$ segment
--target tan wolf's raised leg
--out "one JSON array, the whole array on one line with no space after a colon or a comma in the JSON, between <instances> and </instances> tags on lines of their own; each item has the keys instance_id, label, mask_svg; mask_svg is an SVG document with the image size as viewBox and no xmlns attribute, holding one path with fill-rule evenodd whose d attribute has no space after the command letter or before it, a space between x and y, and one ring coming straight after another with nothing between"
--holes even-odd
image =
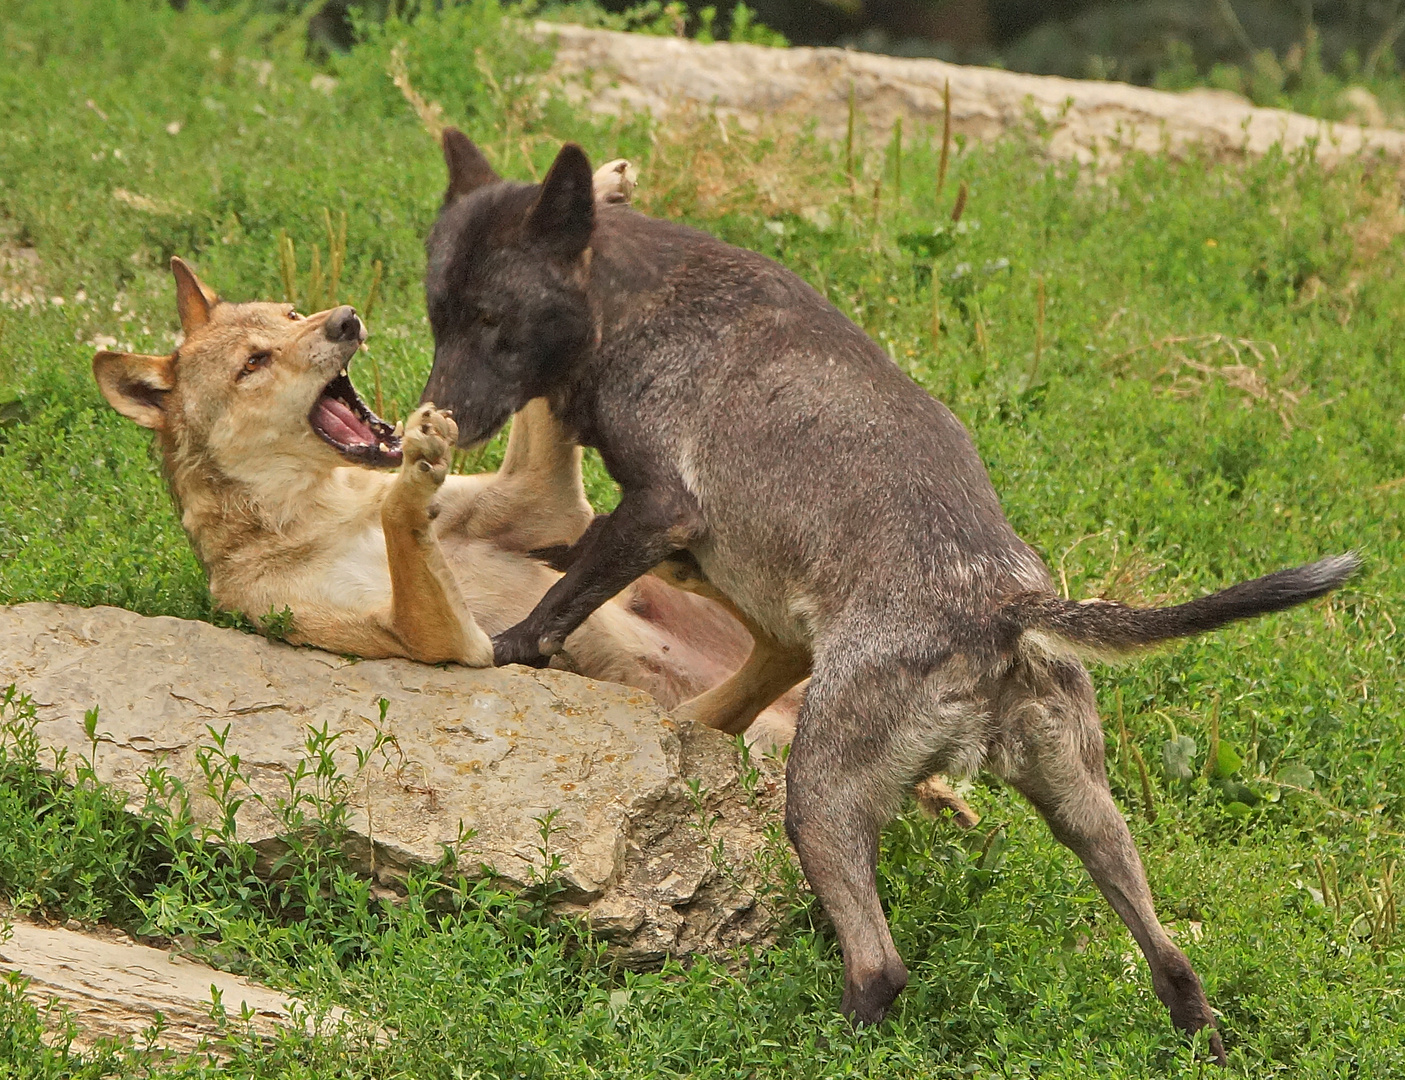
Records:
<instances>
[{"instance_id":1,"label":"tan wolf's raised leg","mask_svg":"<svg viewBox=\"0 0 1405 1080\"><path fill-rule=\"evenodd\" d=\"M598 168L594 173L592 178L594 198L598 204L628 203L633 191L637 184L637 173L628 159L614 159Z\"/></svg>"},{"instance_id":2,"label":"tan wolf's raised leg","mask_svg":"<svg viewBox=\"0 0 1405 1080\"><path fill-rule=\"evenodd\" d=\"M405 425L402 468L382 504L381 516L392 587L391 628L411 658L424 662L454 661L471 666L492 666L492 644L487 636L477 625L431 531L430 504L446 477L457 430L450 416L426 404L415 411Z\"/></svg>"},{"instance_id":3,"label":"tan wolf's raised leg","mask_svg":"<svg viewBox=\"0 0 1405 1080\"><path fill-rule=\"evenodd\" d=\"M744 733L760 713L810 673L809 657L786 649L748 625L753 637L753 647L742 667L717 686L681 704L672 711L676 719L695 722L735 735Z\"/></svg>"},{"instance_id":4,"label":"tan wolf's raised leg","mask_svg":"<svg viewBox=\"0 0 1405 1080\"><path fill-rule=\"evenodd\" d=\"M545 399L533 399L513 419L503 463L491 483L475 500L466 531L512 550L527 551L574 544L595 516L585 496L582 477L582 452L550 410Z\"/></svg>"},{"instance_id":5,"label":"tan wolf's raised leg","mask_svg":"<svg viewBox=\"0 0 1405 1080\"><path fill-rule=\"evenodd\" d=\"M753 647L743 665L721 683L676 707L671 714L677 719L697 723L735 735L744 733L762 711L810 674L810 658L806 654L785 648L752 621L724 594L709 581L690 554L683 552L657 565L651 573L677 588L716 601L744 626L753 639Z\"/></svg>"}]
</instances>

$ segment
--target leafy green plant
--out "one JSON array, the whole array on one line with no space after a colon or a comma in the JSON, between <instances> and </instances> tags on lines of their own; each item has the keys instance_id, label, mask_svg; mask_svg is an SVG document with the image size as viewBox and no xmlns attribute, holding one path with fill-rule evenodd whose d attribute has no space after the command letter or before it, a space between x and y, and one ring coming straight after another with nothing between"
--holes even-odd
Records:
<instances>
[{"instance_id":1,"label":"leafy green plant","mask_svg":"<svg viewBox=\"0 0 1405 1080\"><path fill-rule=\"evenodd\" d=\"M293 612L286 604L282 609L275 612L272 608L259 619L259 627L262 633L271 641L287 641L294 632L295 620Z\"/></svg>"},{"instance_id":2,"label":"leafy green plant","mask_svg":"<svg viewBox=\"0 0 1405 1080\"><path fill-rule=\"evenodd\" d=\"M712 4L690 11L690 5L679 0L646 0L618 11L610 10L591 0L561 3L528 3L522 10L553 20L657 36L692 37L707 44L720 39L716 29L718 8ZM742 2L732 8L728 34L724 40L784 48L788 43L784 35L766 26L756 18L756 11Z\"/></svg>"}]
</instances>

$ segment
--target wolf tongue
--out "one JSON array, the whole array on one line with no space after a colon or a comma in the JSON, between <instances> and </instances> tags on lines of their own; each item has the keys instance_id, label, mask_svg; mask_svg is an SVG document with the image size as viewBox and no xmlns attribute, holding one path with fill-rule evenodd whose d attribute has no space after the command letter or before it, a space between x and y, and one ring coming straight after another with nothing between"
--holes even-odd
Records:
<instances>
[{"instance_id":1,"label":"wolf tongue","mask_svg":"<svg viewBox=\"0 0 1405 1080\"><path fill-rule=\"evenodd\" d=\"M324 397L318 401L318 415L319 427L329 436L343 445L364 444L374 444L376 440L373 432L346 404L336 398Z\"/></svg>"}]
</instances>

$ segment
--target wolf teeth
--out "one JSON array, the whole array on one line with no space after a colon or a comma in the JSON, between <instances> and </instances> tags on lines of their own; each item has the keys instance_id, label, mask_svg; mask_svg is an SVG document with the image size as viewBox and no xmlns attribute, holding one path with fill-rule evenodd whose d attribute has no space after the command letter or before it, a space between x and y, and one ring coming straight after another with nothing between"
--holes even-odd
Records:
<instances>
[{"instance_id":1,"label":"wolf teeth","mask_svg":"<svg viewBox=\"0 0 1405 1080\"><path fill-rule=\"evenodd\" d=\"M382 441L378 443L379 448L381 452L385 453L389 453L389 448L386 443Z\"/></svg>"},{"instance_id":2,"label":"wolf teeth","mask_svg":"<svg viewBox=\"0 0 1405 1080\"><path fill-rule=\"evenodd\" d=\"M394 436L398 438L403 437L404 431L404 425L403 421L397 421L394 427L393 432Z\"/></svg>"}]
</instances>

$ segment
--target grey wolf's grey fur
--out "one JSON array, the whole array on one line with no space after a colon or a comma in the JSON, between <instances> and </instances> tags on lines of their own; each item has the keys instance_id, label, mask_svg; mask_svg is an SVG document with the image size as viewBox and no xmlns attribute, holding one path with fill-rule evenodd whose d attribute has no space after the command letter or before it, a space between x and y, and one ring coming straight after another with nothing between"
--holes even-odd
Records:
<instances>
[{"instance_id":1,"label":"grey wolf's grey fur","mask_svg":"<svg viewBox=\"0 0 1405 1080\"><path fill-rule=\"evenodd\" d=\"M447 132L452 182L428 245L427 295L437 350L426 397L452 406L465 442L485 437L528 398L541 394L580 441L598 448L623 493L617 510L594 523L570 553L568 571L524 622L495 638L495 662L542 663L579 621L619 588L681 547L693 554L707 578L767 635L813 659L813 676L789 759L787 827L809 881L835 924L846 964L842 1009L861 1023L879 1021L909 977L891 939L873 881L879 832L915 779L934 771L959 774L986 767L1031 799L1059 839L1077 853L1148 959L1156 993L1188 1033L1215 1024L1198 977L1157 920L1140 860L1108 788L1092 685L1076 651L1120 652L1302 602L1340 584L1357 565L1349 555L1274 574L1174 608L1149 611L1059 598L1041 558L1012 531L968 434L949 410L906 377L877 345L797 276L759 255L624 208L591 206L589 165L578 148L566 146L540 187L501 182L463 136Z\"/></svg>"}]
</instances>

